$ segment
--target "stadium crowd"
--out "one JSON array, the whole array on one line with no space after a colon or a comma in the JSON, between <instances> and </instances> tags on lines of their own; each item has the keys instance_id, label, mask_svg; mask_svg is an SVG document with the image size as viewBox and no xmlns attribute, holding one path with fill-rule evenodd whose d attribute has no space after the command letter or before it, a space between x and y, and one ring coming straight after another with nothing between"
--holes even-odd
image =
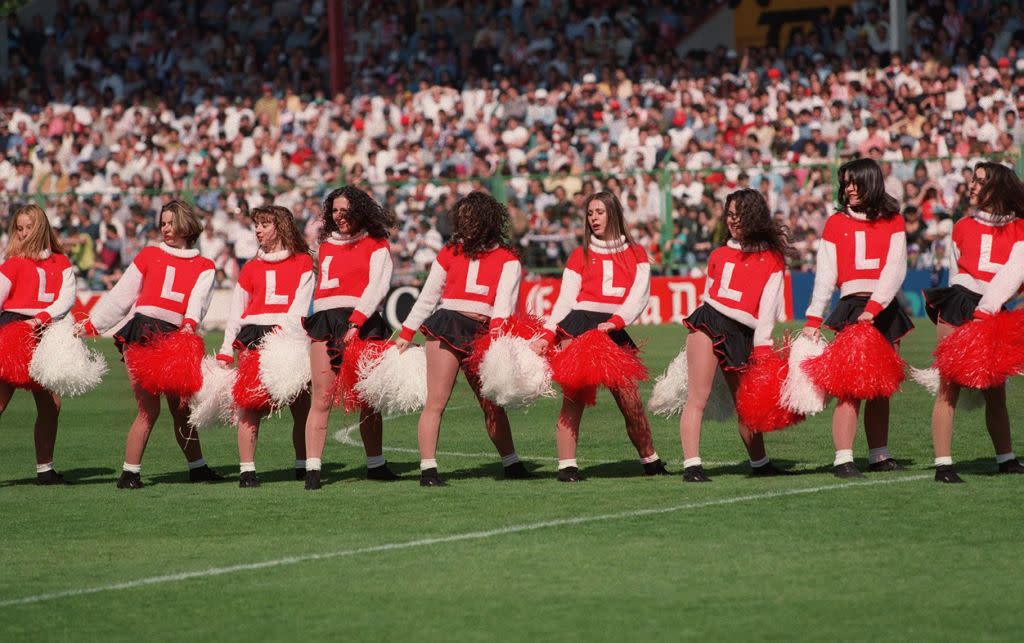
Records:
<instances>
[{"instance_id":1,"label":"stadium crowd","mask_svg":"<svg viewBox=\"0 0 1024 643\"><path fill-rule=\"evenodd\" d=\"M668 271L698 271L721 236L724 195L739 186L764 192L774 213L790 226L802 254L794 269L812 269L818 233L834 205L833 171L837 162L859 155L882 161L888 191L903 204L912 267L935 268L944 255L952 223L966 208L966 172L981 157L1016 162L1024 139L1024 15L1014 2L908 0L908 56L889 55L887 13L876 0L859 0L833 13L825 9L810 29L793 31L784 46L681 54L676 50L696 24L686 2L649 2L580 8L565 0L523 0L501 10L493 3L426 1L418 11L401 2L352 3L346 59L352 82L344 94L329 95L325 2L225 1L146 3L136 0L101 0L92 6L60 0L52 24L38 16L8 17L9 66L0 71L4 99L0 125L0 217L30 199L40 203L71 248L73 260L88 288L108 288L143 246L159 240L154 221L163 201L186 194L208 215L199 248L218 265L220 284L227 285L257 249L248 211L270 201L290 208L315 242L322 197L340 182L364 185L398 214L402 227L392 240L398 276L411 280L429 265L449 231L444 210L459 196L479 186L505 198L528 266L559 268L583 231L579 207L587 195L606 187L621 197L634 235Z\"/></svg>"}]
</instances>

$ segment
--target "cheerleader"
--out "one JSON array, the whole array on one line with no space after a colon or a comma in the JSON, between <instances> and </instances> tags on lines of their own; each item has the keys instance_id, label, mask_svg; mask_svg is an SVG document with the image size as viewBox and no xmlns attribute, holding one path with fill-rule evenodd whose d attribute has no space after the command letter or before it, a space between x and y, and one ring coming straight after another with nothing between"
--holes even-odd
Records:
<instances>
[{"instance_id":1,"label":"cheerleader","mask_svg":"<svg viewBox=\"0 0 1024 643\"><path fill-rule=\"evenodd\" d=\"M764 197L757 190L743 189L728 195L725 206L726 222L729 235L725 245L715 249L710 255L702 304L683 321L689 332L685 346L687 361L688 394L680 419L680 435L684 458L683 481L688 482L709 482L699 452L703 414L712 389L716 368L721 369L734 400L740 383L740 372L753 356L772 352L772 328L783 312L785 256L793 252L788 240L788 229L773 220ZM752 476L776 476L784 473L773 465L766 453L762 434L753 432L741 423L737 427L748 453Z\"/></svg>"},{"instance_id":2,"label":"cheerleader","mask_svg":"<svg viewBox=\"0 0 1024 643\"><path fill-rule=\"evenodd\" d=\"M937 326L937 340L942 340L963 324L995 314L1014 296L1021 284L1024 262L1024 185L1011 170L999 164L985 162L975 166L969 189L969 198L974 210L972 215L957 222L953 230L950 257L950 287L925 290L927 314ZM955 470L951 455L954 411L961 387L949 381L941 381L932 414L932 432L935 455L935 481L949 483L963 482ZM1013 453L1005 386L982 390L986 408L986 425L995 450L998 473L1023 474L1024 467Z\"/></svg>"},{"instance_id":3,"label":"cheerleader","mask_svg":"<svg viewBox=\"0 0 1024 643\"><path fill-rule=\"evenodd\" d=\"M306 460L305 489L312 490L321 489L321 458L325 443L336 374L340 367L345 346L358 336L363 339L383 339L391 336L391 329L378 310L389 289L393 267L388 240L389 232L397 223L394 214L384 209L362 190L352 185L331 191L326 197L321 214L322 227L319 236L318 277L313 294L313 314L304 320L304 328L311 339L310 358L312 378L312 404L305 426ZM360 411L360 433L366 455L367 479L385 481L399 479L386 464L382 443L382 416L371 408Z\"/></svg>"},{"instance_id":4,"label":"cheerleader","mask_svg":"<svg viewBox=\"0 0 1024 643\"><path fill-rule=\"evenodd\" d=\"M460 368L471 351L471 346L477 334L496 331L516 307L522 269L517 256L511 251L508 236L508 213L504 206L485 193L473 192L455 203L449 213L453 236L434 260L420 294L404 323L397 344L402 352L408 347L418 329L426 335L427 399L418 423L418 439L421 458L420 486L445 486L445 482L437 473L436 450L441 420ZM500 454L506 480L532 477L515 452L510 426L505 410L481 396L479 379L466 371L467 379L483 411L488 434Z\"/></svg>"},{"instance_id":5,"label":"cheerleader","mask_svg":"<svg viewBox=\"0 0 1024 643\"><path fill-rule=\"evenodd\" d=\"M260 247L256 257L242 268L234 291L223 343L216 358L228 365L234 361L233 350L257 350L265 334L279 328L302 331L302 320L308 312L313 289L313 267L307 244L296 227L291 211L283 206L259 206L252 211L256 238ZM255 467L254 458L262 412L243 408L239 413L237 438L240 458L240 488L251 488L260 486ZM292 437L295 454L296 480L306 476L305 429L310 406L309 391L303 391L290 406L293 423Z\"/></svg>"},{"instance_id":6,"label":"cheerleader","mask_svg":"<svg viewBox=\"0 0 1024 643\"><path fill-rule=\"evenodd\" d=\"M12 219L5 259L0 268L0 326L12 323L26 323L37 331L47 324L68 314L73 306L76 295L76 281L73 269L43 210L36 205L27 205L16 210ZM53 457L61 399L56 393L38 388L31 389L37 410L34 434L36 457L37 485L59 485L68 483L53 469ZM7 406L14 392L14 387L0 380L0 416Z\"/></svg>"},{"instance_id":7,"label":"cheerleader","mask_svg":"<svg viewBox=\"0 0 1024 643\"><path fill-rule=\"evenodd\" d=\"M572 252L566 264L559 295L545 326L547 335L538 342L541 350L557 339L563 349L576 337L594 329L606 332L617 345L633 350L638 348L623 328L636 320L646 307L649 297L650 267L646 251L632 239L624 220L622 204L614 194L603 191L590 196L586 203L585 233L583 245ZM638 389L633 385L610 391L624 417L627 433L639 455L644 475L664 475L668 472L655 450L649 424ZM558 454L558 480L564 482L582 481L576 458L576 452L584 402L564 396L556 430L556 442Z\"/></svg>"},{"instance_id":8,"label":"cheerleader","mask_svg":"<svg viewBox=\"0 0 1024 643\"><path fill-rule=\"evenodd\" d=\"M877 163L870 159L856 159L842 165L838 170L840 211L827 219L822 235L816 261L816 273L811 302L806 312L807 322L802 333L811 338L819 338L825 310L831 301L833 290L838 286L841 299L823 325L837 332L858 321L870 321L892 345L898 346L900 339L914 328L913 323L895 299L901 288L907 269L905 225L896 200L885 192L883 175ZM833 416L832 431L836 452L832 470L838 478L863 478L853 459L853 446L857 430L860 400L838 400ZM904 470L888 452L889 398L879 398L865 401L865 428L869 452L869 470L875 472Z\"/></svg>"},{"instance_id":9,"label":"cheerleader","mask_svg":"<svg viewBox=\"0 0 1024 643\"><path fill-rule=\"evenodd\" d=\"M194 246L204 227L192 207L182 200L172 200L161 208L159 219L162 242L157 246L146 247L139 253L111 291L104 295L92 310L85 330L94 335L114 327L133 309L135 315L115 333L115 344L123 354L127 346L147 343L156 335L173 332L180 328L188 332L195 332L206 313L211 298L215 268L210 260L200 257ZM123 489L137 489L143 486L140 475L142 458L150 432L160 412L160 396L145 390L130 376L132 391L137 401L138 413L128 432L122 473L116 487ZM188 425L188 407L186 401L176 395L166 394L177 442L188 462L189 482L218 481L224 479L206 464L198 437Z\"/></svg>"}]
</instances>

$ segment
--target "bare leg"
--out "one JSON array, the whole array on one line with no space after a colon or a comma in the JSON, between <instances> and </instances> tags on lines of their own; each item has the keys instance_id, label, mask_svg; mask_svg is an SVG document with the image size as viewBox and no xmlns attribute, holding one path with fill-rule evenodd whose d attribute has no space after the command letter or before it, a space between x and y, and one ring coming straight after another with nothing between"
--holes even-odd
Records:
<instances>
[{"instance_id":1,"label":"bare leg","mask_svg":"<svg viewBox=\"0 0 1024 643\"><path fill-rule=\"evenodd\" d=\"M1006 397L1005 385L995 388L987 389L982 391L985 400L986 410L986 426L997 455L1012 452L1012 442Z\"/></svg>"},{"instance_id":2,"label":"bare leg","mask_svg":"<svg viewBox=\"0 0 1024 643\"><path fill-rule=\"evenodd\" d=\"M955 410L960 390L959 386L949 381L943 380L933 406L931 427L932 431L934 453L936 458L945 457L951 457L951 452ZM937 341L940 341L953 332L956 328L940 322L937 326Z\"/></svg>"},{"instance_id":3,"label":"bare leg","mask_svg":"<svg viewBox=\"0 0 1024 643\"><path fill-rule=\"evenodd\" d=\"M292 438L295 455L295 459L301 461L306 459L306 451L305 432L307 421L311 406L311 399L309 391L303 391L290 406L290 410L293 420Z\"/></svg>"},{"instance_id":4,"label":"bare leg","mask_svg":"<svg viewBox=\"0 0 1024 643\"><path fill-rule=\"evenodd\" d=\"M139 466L152 428L160 413L160 397L146 391L132 379L131 386L137 402L138 413L129 430L125 451L125 464Z\"/></svg>"},{"instance_id":5,"label":"bare leg","mask_svg":"<svg viewBox=\"0 0 1024 643\"><path fill-rule=\"evenodd\" d=\"M766 457L766 453L763 434L752 431L740 422L738 422L738 432L747 450L749 459L755 462ZM740 378L739 374L735 372L725 373L725 379L730 390L734 403L739 386Z\"/></svg>"},{"instance_id":6,"label":"bare leg","mask_svg":"<svg viewBox=\"0 0 1024 643\"><path fill-rule=\"evenodd\" d=\"M509 455L515 451L510 424L505 409L481 396L479 379L466 372L467 381L476 396L484 415L486 429L491 440L502 457Z\"/></svg>"},{"instance_id":7,"label":"bare leg","mask_svg":"<svg viewBox=\"0 0 1024 643\"><path fill-rule=\"evenodd\" d=\"M359 428L362 441L364 446L364 450L367 457L373 457L382 455L383 451L382 442L382 434L383 424L381 414L371 409L363 409L360 414L360 421Z\"/></svg>"},{"instance_id":8,"label":"bare leg","mask_svg":"<svg viewBox=\"0 0 1024 643\"><path fill-rule=\"evenodd\" d=\"M188 424L188 406L186 401L176 396L167 394L168 408L172 416L174 433L179 446L188 462L194 462L204 457L197 431Z\"/></svg>"},{"instance_id":9,"label":"bare leg","mask_svg":"<svg viewBox=\"0 0 1024 643\"><path fill-rule=\"evenodd\" d=\"M332 407L331 393L335 377L335 373L331 366L325 342L312 342L310 349L310 358L312 389L309 409L305 425L304 441L306 459L312 458L319 459L322 455L326 439L327 427Z\"/></svg>"},{"instance_id":10,"label":"bare leg","mask_svg":"<svg viewBox=\"0 0 1024 643\"><path fill-rule=\"evenodd\" d=\"M653 439L648 419L645 412L642 399L638 389L635 385L612 391L611 393L624 417L627 434L642 459L654 455L655 451L653 444Z\"/></svg>"},{"instance_id":11,"label":"bare leg","mask_svg":"<svg viewBox=\"0 0 1024 643\"><path fill-rule=\"evenodd\" d=\"M425 347L427 375L427 399L419 419L417 428L418 442L421 458L425 460L435 459L441 420L446 406L452 392L459 369L459 359L451 350L441 345L440 340L427 340Z\"/></svg>"},{"instance_id":12,"label":"bare leg","mask_svg":"<svg viewBox=\"0 0 1024 643\"><path fill-rule=\"evenodd\" d=\"M556 425L556 447L558 459L562 461L575 459L582 416L585 409L584 403L563 396L563 402ZM567 348L572 339L564 339L560 345L561 349Z\"/></svg>"},{"instance_id":13,"label":"bare leg","mask_svg":"<svg viewBox=\"0 0 1024 643\"><path fill-rule=\"evenodd\" d=\"M700 437L703 414L710 395L718 362L712 348L713 343L710 337L700 331L693 331L687 336L686 345L688 384L687 398L680 419L680 435L684 459L700 458Z\"/></svg>"},{"instance_id":14,"label":"bare leg","mask_svg":"<svg viewBox=\"0 0 1024 643\"><path fill-rule=\"evenodd\" d=\"M239 412L239 418L237 436L240 463L254 463L254 459L262 414L256 411L250 410L244 410Z\"/></svg>"},{"instance_id":15,"label":"bare leg","mask_svg":"<svg viewBox=\"0 0 1024 643\"><path fill-rule=\"evenodd\" d=\"M61 406L60 398L55 392L45 391L33 391L33 395L37 409L37 417L34 429L34 438L37 464L47 464L52 462L58 425L58 418Z\"/></svg>"},{"instance_id":16,"label":"bare leg","mask_svg":"<svg viewBox=\"0 0 1024 643\"><path fill-rule=\"evenodd\" d=\"M890 400L886 398L880 398L866 401L864 406L865 412L865 429L868 446L871 449L886 447L888 442L890 411Z\"/></svg>"},{"instance_id":17,"label":"bare leg","mask_svg":"<svg viewBox=\"0 0 1024 643\"><path fill-rule=\"evenodd\" d=\"M860 404L859 400L838 400L833 416L832 430L834 446L837 451L853 449L857 428Z\"/></svg>"}]
</instances>

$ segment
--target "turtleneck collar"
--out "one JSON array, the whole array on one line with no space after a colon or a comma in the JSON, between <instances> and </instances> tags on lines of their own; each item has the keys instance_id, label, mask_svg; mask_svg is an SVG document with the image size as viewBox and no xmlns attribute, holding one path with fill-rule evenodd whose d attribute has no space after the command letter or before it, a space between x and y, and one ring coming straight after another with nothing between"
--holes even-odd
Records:
<instances>
[{"instance_id":1,"label":"turtleneck collar","mask_svg":"<svg viewBox=\"0 0 1024 643\"><path fill-rule=\"evenodd\" d=\"M851 207L846 207L845 213L852 218L861 221L867 221L868 219L867 214L854 211Z\"/></svg>"},{"instance_id":2,"label":"turtleneck collar","mask_svg":"<svg viewBox=\"0 0 1024 643\"><path fill-rule=\"evenodd\" d=\"M257 259L272 263L275 263L283 261L289 258L293 253L287 249L283 249L275 252L265 252L262 248L257 251Z\"/></svg>"},{"instance_id":3,"label":"turtleneck collar","mask_svg":"<svg viewBox=\"0 0 1024 643\"><path fill-rule=\"evenodd\" d=\"M193 258L199 255L199 250L194 248L185 249L174 248L161 241L159 248L163 251L173 256L181 258Z\"/></svg>"},{"instance_id":4,"label":"turtleneck collar","mask_svg":"<svg viewBox=\"0 0 1024 643\"><path fill-rule=\"evenodd\" d=\"M326 242L338 245L345 245L354 243L366 237L367 236L365 231L361 231L354 235L343 235L336 231L331 233Z\"/></svg>"},{"instance_id":5,"label":"turtleneck collar","mask_svg":"<svg viewBox=\"0 0 1024 643\"><path fill-rule=\"evenodd\" d=\"M751 246L742 245L739 241L734 238L730 238L726 243L727 247L749 253L754 252L760 252L767 249L767 244L762 243Z\"/></svg>"},{"instance_id":6,"label":"turtleneck collar","mask_svg":"<svg viewBox=\"0 0 1024 643\"><path fill-rule=\"evenodd\" d=\"M37 258L40 261L46 260L52 256L51 250L45 249L40 252Z\"/></svg>"},{"instance_id":7,"label":"turtleneck collar","mask_svg":"<svg viewBox=\"0 0 1024 643\"><path fill-rule=\"evenodd\" d=\"M972 217L979 222L986 225L1000 227L1007 225L1016 218L1012 216L1003 217L999 217L990 212L989 212L978 209L973 212Z\"/></svg>"},{"instance_id":8,"label":"turtleneck collar","mask_svg":"<svg viewBox=\"0 0 1024 643\"><path fill-rule=\"evenodd\" d=\"M599 238L591 234L589 245L591 250L597 253L604 254L610 254L621 251L626 245L626 240L625 236L620 236L616 239L608 241Z\"/></svg>"}]
</instances>

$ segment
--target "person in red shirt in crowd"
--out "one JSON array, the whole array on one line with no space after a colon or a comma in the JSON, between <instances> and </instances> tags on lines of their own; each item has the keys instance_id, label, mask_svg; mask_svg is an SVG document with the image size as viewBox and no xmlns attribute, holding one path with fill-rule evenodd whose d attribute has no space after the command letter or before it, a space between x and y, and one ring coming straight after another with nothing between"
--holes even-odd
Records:
<instances>
[{"instance_id":1,"label":"person in red shirt in crowd","mask_svg":"<svg viewBox=\"0 0 1024 643\"><path fill-rule=\"evenodd\" d=\"M68 314L75 303L76 285L74 270L42 209L34 205L27 205L16 210L12 219L9 234L9 243L0 271L0 326L12 323L27 323L36 330ZM53 457L61 402L58 394L42 389L33 389L32 394L36 404L37 414L34 431L36 458L37 484L45 485L67 484L63 477L53 469ZM14 387L4 382L0 382L0 416L6 408L14 393Z\"/></svg>"},{"instance_id":2,"label":"person in red shirt in crowd","mask_svg":"<svg viewBox=\"0 0 1024 643\"><path fill-rule=\"evenodd\" d=\"M1024 273L1024 184L1009 168L997 163L984 162L975 166L969 189L970 203L974 209L971 215L958 221L953 229L950 257L950 287L925 290L926 312L937 327L937 340L941 341L961 325L996 314L1019 291ZM954 413L961 387L951 382L942 380L932 413L932 429L935 458L935 481L947 483L964 482L956 473L951 455ZM986 407L986 425L995 450L998 472L1005 474L1024 474L1024 467L1013 452L1005 386L982 390Z\"/></svg>"},{"instance_id":3,"label":"person in red shirt in crowd","mask_svg":"<svg viewBox=\"0 0 1024 643\"><path fill-rule=\"evenodd\" d=\"M563 348L579 335L594 329L606 332L617 345L636 350L637 346L623 328L638 318L649 302L650 266L646 251L632 239L624 218L622 204L614 194L603 191L590 196L586 203L585 235L582 246L573 251L566 264L558 297L545 326L547 334L540 342L539 349L546 350L550 342L559 341ZM668 473L654 448L650 427L638 389L635 385L610 391L625 419L627 433L639 455L644 475L663 475ZM584 402L564 397L556 428L558 456L558 480L564 482L582 481L576 458L576 452Z\"/></svg>"},{"instance_id":4,"label":"person in red shirt in crowd","mask_svg":"<svg viewBox=\"0 0 1024 643\"><path fill-rule=\"evenodd\" d=\"M211 299L215 272L214 264L200 255L194 247L204 227L190 204L180 200L172 200L162 207L159 218L162 241L159 245L146 247L139 253L111 291L104 295L91 311L85 330L97 334L109 330L123 320L129 311L134 310L134 316L115 333L115 345L123 353L127 345L150 342L156 335L178 331L195 332L205 315ZM160 412L160 396L149 392L132 379L131 385L138 407L138 413L129 431L122 474L117 482L118 489L141 489L141 461L150 432ZM205 463L198 435L188 424L187 402L176 395L166 394L168 407L173 419L175 437L188 462L190 482L208 482L224 480Z\"/></svg>"},{"instance_id":5,"label":"person in red shirt in crowd","mask_svg":"<svg viewBox=\"0 0 1024 643\"><path fill-rule=\"evenodd\" d=\"M311 341L312 402L305 429L306 457L305 489L312 490L321 489L321 461L332 404L331 393L346 345L358 336L363 339L385 339L391 335L391 329L378 310L389 290L393 266L388 238L397 218L361 189L350 185L332 191L324 200L318 254L318 276L313 294L313 313L302 322ZM360 432L366 455L367 479L382 481L399 479L386 464L382 443L383 424L381 414L372 409L362 409L360 416Z\"/></svg>"},{"instance_id":6,"label":"person in red shirt in crowd","mask_svg":"<svg viewBox=\"0 0 1024 643\"><path fill-rule=\"evenodd\" d=\"M452 392L457 375L478 334L498 331L505 319L515 311L522 272L522 267L508 237L509 216L507 209L492 197L482 192L473 192L455 202L449 213L453 235L433 262L418 299L404 322L397 344L404 352L419 329L426 335L427 401L418 421L418 437L421 460L421 486L445 486L445 482L438 474L436 454L441 418ZM477 397L484 414L487 431L501 457L506 479L533 477L517 456L507 415L503 408L480 396L478 378L467 372L467 380Z\"/></svg>"},{"instance_id":7,"label":"person in red shirt in crowd","mask_svg":"<svg viewBox=\"0 0 1024 643\"><path fill-rule=\"evenodd\" d=\"M308 246L295 224L293 213L285 207L271 205L256 207L252 212L256 236L260 246L257 256L242 268L234 290L223 342L217 358L228 365L234 361L233 350L257 350L264 336L278 328L302 333L302 320L308 313L313 291L313 266ZM254 458L262 412L244 409L239 411L238 442L240 461L239 487L252 488L260 485L256 472ZM295 465L296 479L305 479L305 429L310 406L310 394L305 390L289 405L293 421L292 439L296 458Z\"/></svg>"},{"instance_id":8,"label":"person in red shirt in crowd","mask_svg":"<svg viewBox=\"0 0 1024 643\"><path fill-rule=\"evenodd\" d=\"M896 300L907 271L906 225L896 200L885 192L884 179L880 166L873 160L861 158L845 163L838 169L840 211L829 217L823 230L816 261L816 273L811 302L806 312L807 320L803 333L810 337L819 337L825 309L830 305L834 288L839 287L841 299L823 325L837 332L859 321L870 321L890 343L897 347L902 337L914 328L912 321ZM838 400L833 416L833 439L836 451L833 473L840 478L863 478L853 459L853 445L857 430L860 400ZM904 470L888 452L889 398L865 401L865 428L869 451L869 469L874 472Z\"/></svg>"},{"instance_id":9,"label":"person in red shirt in crowd","mask_svg":"<svg viewBox=\"0 0 1024 643\"><path fill-rule=\"evenodd\" d=\"M683 481L688 482L707 482L711 480L704 470L699 450L703 415L712 390L716 369L721 368L734 399L739 386L740 372L755 354L772 351L772 330L783 314L785 257L794 253L788 237L788 228L772 219L769 207L762 194L752 188L732 192L726 199L725 210L729 237L725 245L715 249L709 258L704 295L700 306L683 321L689 331L685 347L687 359L688 394L680 419L680 434L684 458ZM762 434L753 432L740 423L737 428L748 452L752 476L776 476L784 473L773 465L766 453Z\"/></svg>"}]
</instances>

